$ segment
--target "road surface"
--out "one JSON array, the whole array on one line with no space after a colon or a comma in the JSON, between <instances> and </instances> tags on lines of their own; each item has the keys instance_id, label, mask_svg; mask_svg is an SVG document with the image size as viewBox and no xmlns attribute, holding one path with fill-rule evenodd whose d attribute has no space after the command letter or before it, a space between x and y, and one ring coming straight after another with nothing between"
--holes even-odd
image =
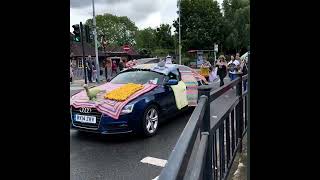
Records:
<instances>
[{"instance_id":1,"label":"road surface","mask_svg":"<svg viewBox=\"0 0 320 180\"><path fill-rule=\"evenodd\" d=\"M77 132L79 131L70 129L70 180L77 180L128 180L136 179L139 180L151 180L157 177L160 173L164 165L175 145L189 118L192 112L190 111L179 115L171 119L160 127L157 135L153 137L145 139L130 135L121 135L103 136L92 134ZM230 90L211 104L211 120L213 121L220 117L220 115L232 102L235 97L235 90ZM74 94L80 90L70 89L70 94ZM219 83L215 82L215 87L218 87Z\"/></svg>"}]
</instances>

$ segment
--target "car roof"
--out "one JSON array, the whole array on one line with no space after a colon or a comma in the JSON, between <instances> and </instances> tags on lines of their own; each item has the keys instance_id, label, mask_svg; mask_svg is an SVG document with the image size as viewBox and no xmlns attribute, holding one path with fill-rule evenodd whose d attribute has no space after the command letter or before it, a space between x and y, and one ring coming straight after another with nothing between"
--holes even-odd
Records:
<instances>
[{"instance_id":1,"label":"car roof","mask_svg":"<svg viewBox=\"0 0 320 180\"><path fill-rule=\"evenodd\" d=\"M140 64L148 64L157 63L161 60L158 58L144 58L140 59L135 60Z\"/></svg>"},{"instance_id":2,"label":"car roof","mask_svg":"<svg viewBox=\"0 0 320 180\"><path fill-rule=\"evenodd\" d=\"M156 72L167 75L171 72L175 74L179 71L177 71L178 69L178 65L174 64L165 64L164 67L161 67L157 64L159 63L152 63L148 64L139 64L132 67L132 69L135 69L148 70Z\"/></svg>"}]
</instances>

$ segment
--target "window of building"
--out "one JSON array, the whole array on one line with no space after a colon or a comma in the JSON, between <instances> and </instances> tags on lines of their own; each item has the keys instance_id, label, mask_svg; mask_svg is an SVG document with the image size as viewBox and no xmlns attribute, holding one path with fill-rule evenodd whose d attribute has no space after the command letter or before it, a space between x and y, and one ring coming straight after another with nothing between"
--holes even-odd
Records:
<instances>
[{"instance_id":1,"label":"window of building","mask_svg":"<svg viewBox=\"0 0 320 180\"><path fill-rule=\"evenodd\" d=\"M83 61L81 57L79 60L78 58L78 68L83 68Z\"/></svg>"}]
</instances>

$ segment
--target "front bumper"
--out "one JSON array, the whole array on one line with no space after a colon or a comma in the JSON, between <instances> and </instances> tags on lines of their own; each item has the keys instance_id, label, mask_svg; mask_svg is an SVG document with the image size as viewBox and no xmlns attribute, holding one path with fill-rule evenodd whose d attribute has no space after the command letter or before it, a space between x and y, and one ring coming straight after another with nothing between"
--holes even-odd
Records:
<instances>
[{"instance_id":1,"label":"front bumper","mask_svg":"<svg viewBox=\"0 0 320 180\"><path fill-rule=\"evenodd\" d=\"M139 131L140 128L141 116L139 112L133 112L128 114L120 115L118 119L114 119L107 115L101 113L96 110L94 110L90 113L88 114L80 113L78 108L74 108L72 106L71 115L72 128L75 129L88 132L103 134L119 134L135 132ZM82 123L80 122L75 121L75 115L78 114L90 116L95 116L97 120L95 124Z\"/></svg>"}]
</instances>

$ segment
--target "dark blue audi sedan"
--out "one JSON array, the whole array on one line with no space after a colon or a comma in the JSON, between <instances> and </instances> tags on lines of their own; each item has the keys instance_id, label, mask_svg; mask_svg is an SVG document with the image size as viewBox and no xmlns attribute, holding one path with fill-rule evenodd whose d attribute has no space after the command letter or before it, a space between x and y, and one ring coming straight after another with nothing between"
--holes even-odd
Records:
<instances>
[{"instance_id":1,"label":"dark blue audi sedan","mask_svg":"<svg viewBox=\"0 0 320 180\"><path fill-rule=\"evenodd\" d=\"M88 100L89 95L85 90L71 97L70 104L71 117L72 127L79 130L103 134L111 134L130 133L132 132L146 136L151 136L155 135L159 127L159 123L165 120L179 112L191 106L196 106L197 94L197 87L202 84L206 83L205 78L190 68L185 66L172 64L158 65L160 64L150 64L146 65L137 65L132 68L124 70L116 76L110 82L93 88L100 89L96 96L95 100ZM105 99L105 94L128 83L131 83L143 85L144 89L134 94L125 101L121 102Z\"/></svg>"}]
</instances>

